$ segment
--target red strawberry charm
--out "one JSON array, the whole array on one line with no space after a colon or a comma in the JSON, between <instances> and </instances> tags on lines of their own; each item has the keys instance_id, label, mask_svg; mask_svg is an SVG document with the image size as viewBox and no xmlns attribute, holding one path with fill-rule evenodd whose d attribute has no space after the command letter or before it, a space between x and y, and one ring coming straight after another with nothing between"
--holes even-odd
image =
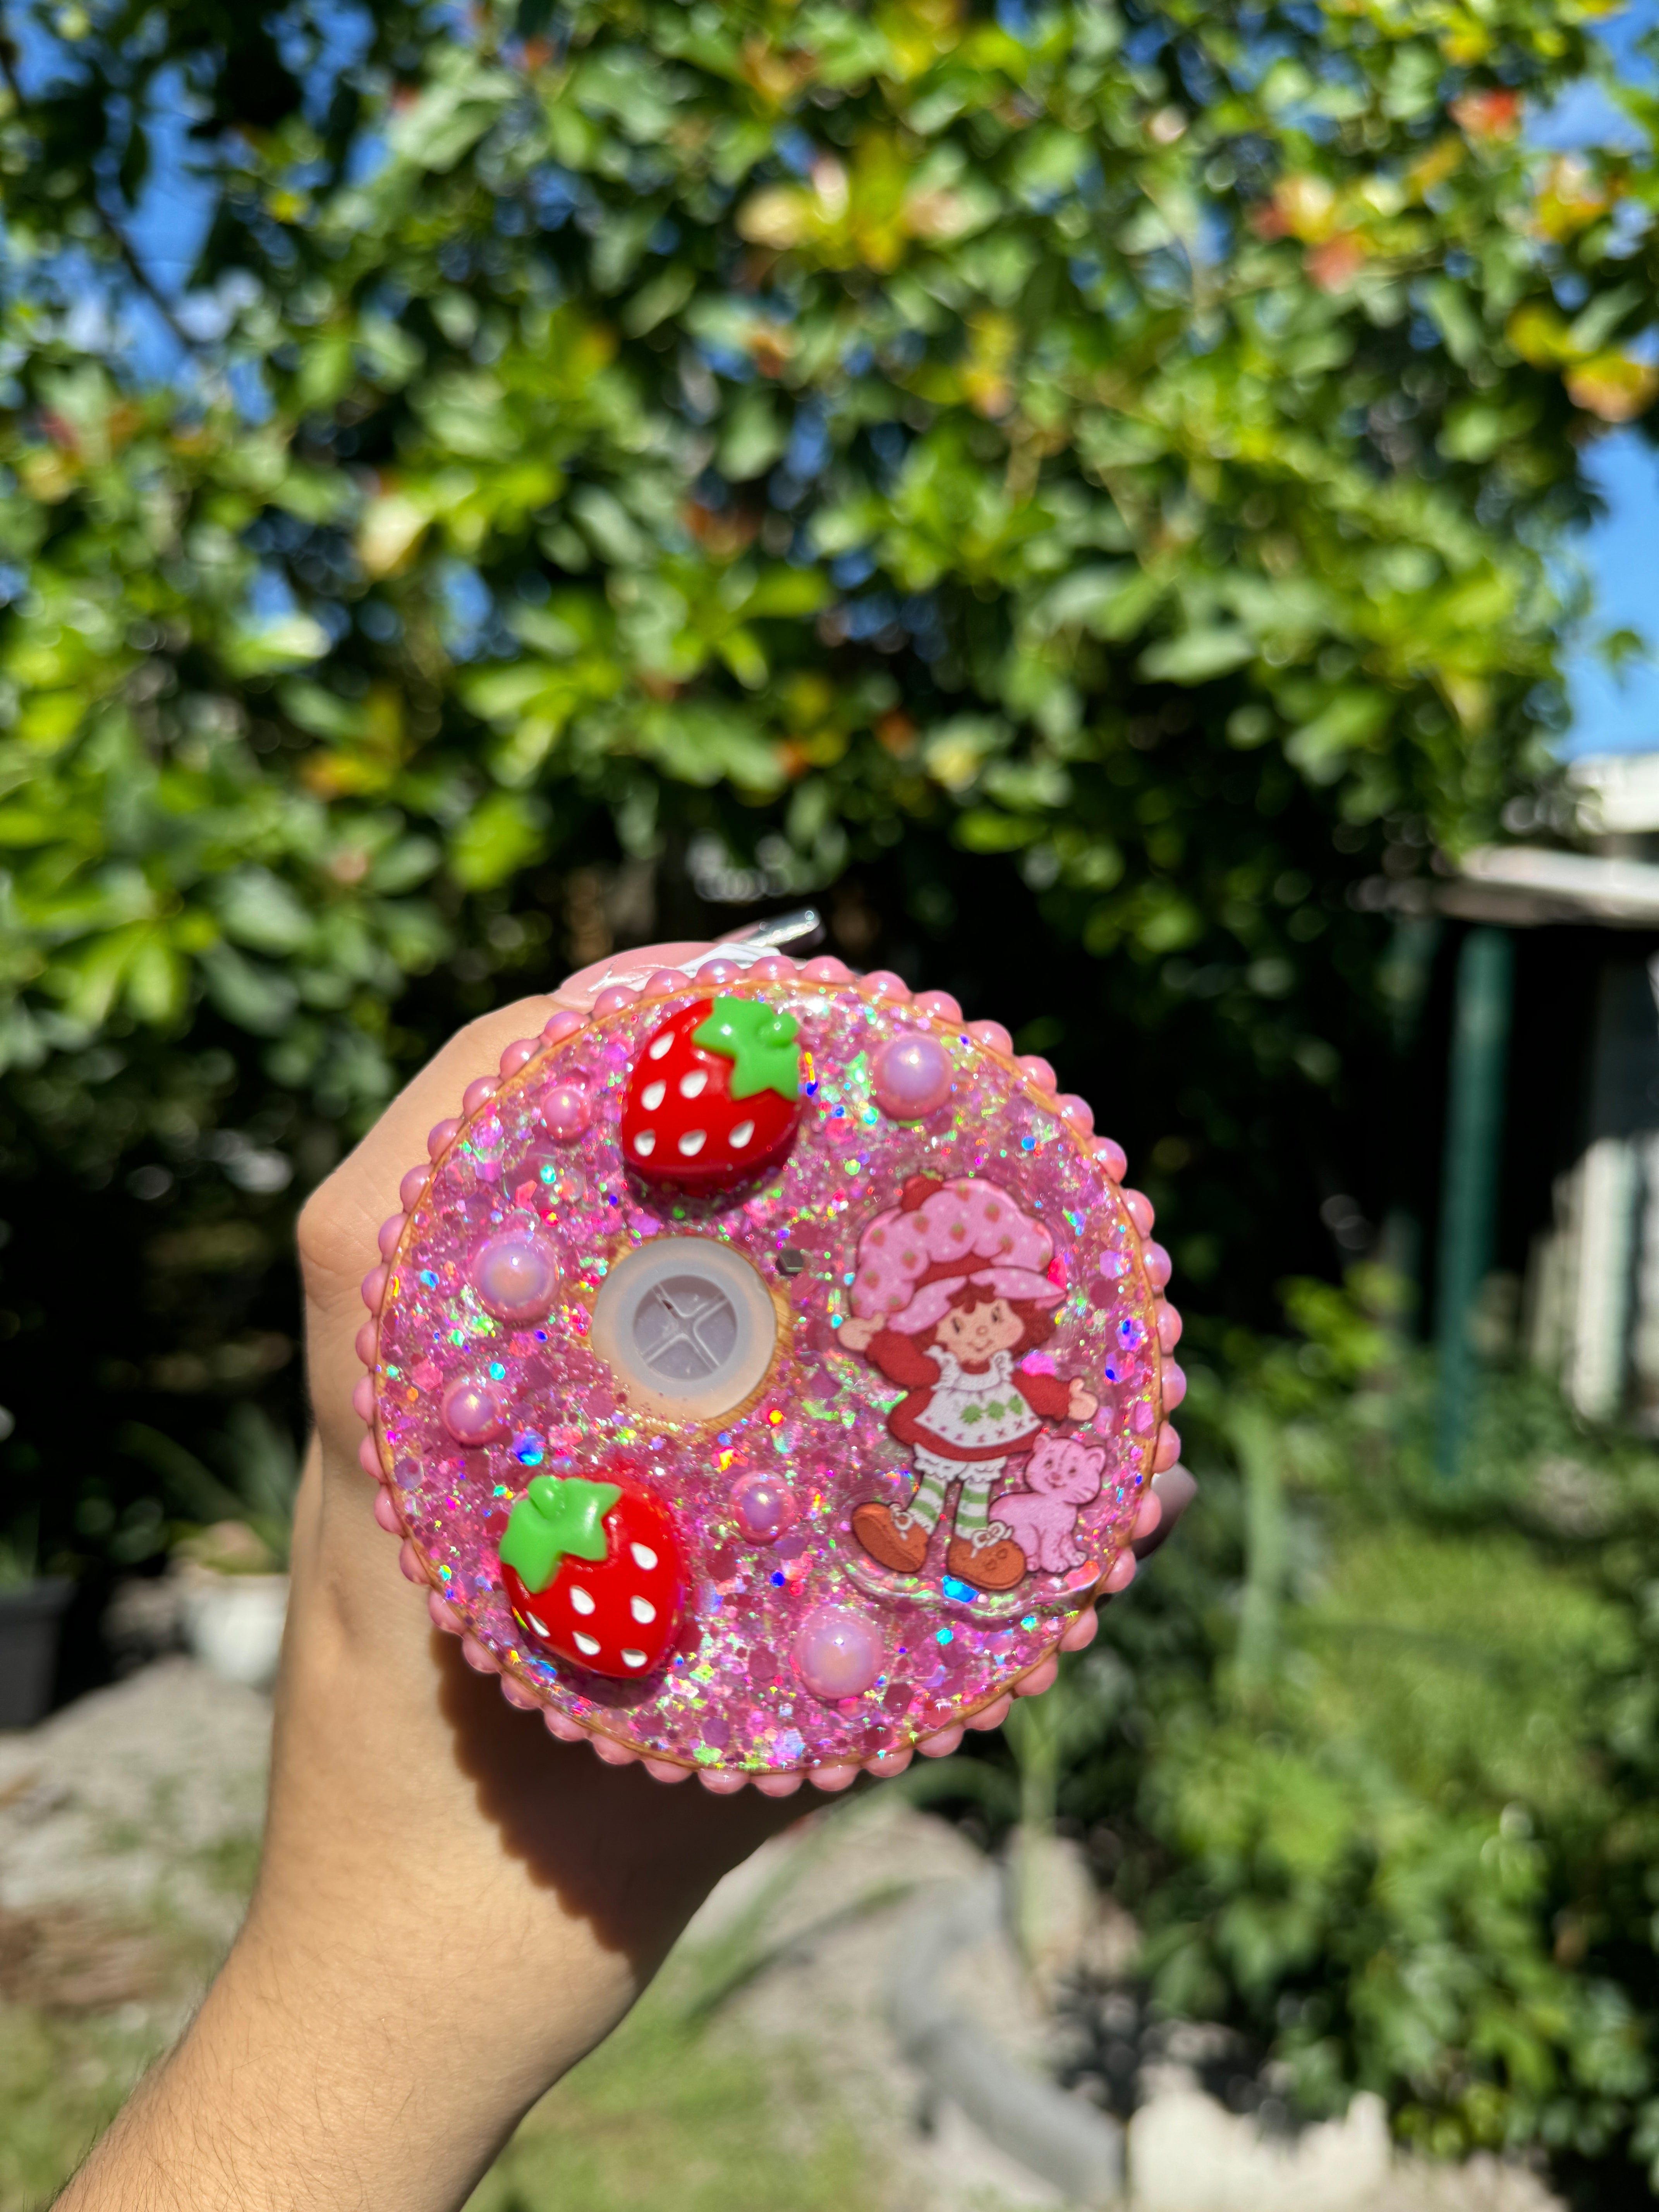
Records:
<instances>
[{"instance_id":1,"label":"red strawberry charm","mask_svg":"<svg viewBox=\"0 0 1659 2212\"><path fill-rule=\"evenodd\" d=\"M798 1025L793 1018L757 1000L725 996L698 1001L671 1015L645 1040L630 1073L620 1127L626 1164L646 1180L696 1188L718 1188L747 1179L783 1154L793 1135L801 1113Z\"/></svg>"},{"instance_id":2,"label":"red strawberry charm","mask_svg":"<svg viewBox=\"0 0 1659 2212\"><path fill-rule=\"evenodd\" d=\"M684 1571L680 1543L669 1512L647 1489L620 1472L610 1480L536 1476L513 1510L499 1549L504 1586L514 1617L521 1627L558 1656L598 1674L626 1680L647 1676L660 1663L672 1644L683 1607Z\"/></svg>"}]
</instances>

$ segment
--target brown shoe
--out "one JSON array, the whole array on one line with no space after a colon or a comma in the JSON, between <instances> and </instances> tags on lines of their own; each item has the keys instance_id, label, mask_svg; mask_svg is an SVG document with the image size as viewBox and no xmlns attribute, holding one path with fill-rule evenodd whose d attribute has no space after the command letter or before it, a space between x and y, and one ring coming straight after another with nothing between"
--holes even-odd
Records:
<instances>
[{"instance_id":1,"label":"brown shoe","mask_svg":"<svg viewBox=\"0 0 1659 2212\"><path fill-rule=\"evenodd\" d=\"M896 1572L915 1573L921 1568L927 1556L930 1530L919 1518L902 1509L895 1509L871 1501L857 1507L851 1518L854 1534L866 1553L878 1564Z\"/></svg>"},{"instance_id":2,"label":"brown shoe","mask_svg":"<svg viewBox=\"0 0 1659 2212\"><path fill-rule=\"evenodd\" d=\"M1029 1565L1024 1552L994 1523L970 1538L954 1535L948 1547L945 1571L951 1577L987 1592L1000 1593L1013 1589L1025 1576Z\"/></svg>"}]
</instances>

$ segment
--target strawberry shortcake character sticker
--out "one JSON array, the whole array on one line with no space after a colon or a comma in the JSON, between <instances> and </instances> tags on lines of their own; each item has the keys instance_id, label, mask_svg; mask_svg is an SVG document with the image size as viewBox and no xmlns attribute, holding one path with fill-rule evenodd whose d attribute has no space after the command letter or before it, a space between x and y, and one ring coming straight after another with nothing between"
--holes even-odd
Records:
<instances>
[{"instance_id":1,"label":"strawberry shortcake character sticker","mask_svg":"<svg viewBox=\"0 0 1659 2212\"><path fill-rule=\"evenodd\" d=\"M838 1333L841 1348L863 1356L907 1394L888 1417L889 1432L909 1450L918 1479L903 1507L866 1501L852 1516L853 1532L866 1555L890 1571L917 1573L956 1492L945 1572L982 1592L1013 1589L1032 1565L1006 1522L991 1517L991 1493L1006 1486L1009 1459L1030 1453L1048 1422L1091 1420L1098 1401L1078 1380L1020 1370L1018 1362L1052 1335L1063 1290L1049 1279L1053 1238L997 1185L974 1176L944 1181L921 1175L905 1182L898 1204L872 1219L860 1238L851 1298L854 1312Z\"/></svg>"}]
</instances>

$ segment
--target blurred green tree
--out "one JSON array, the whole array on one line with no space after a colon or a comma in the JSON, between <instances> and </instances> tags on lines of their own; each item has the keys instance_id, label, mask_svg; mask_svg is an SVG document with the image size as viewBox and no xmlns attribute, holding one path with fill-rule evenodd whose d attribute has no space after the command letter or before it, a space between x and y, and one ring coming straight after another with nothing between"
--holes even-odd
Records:
<instances>
[{"instance_id":1,"label":"blurred green tree","mask_svg":"<svg viewBox=\"0 0 1659 2212\"><path fill-rule=\"evenodd\" d=\"M841 950L890 959L1012 1018L1129 1142L1201 1302L1260 1322L1281 1272L1328 1264L1319 1198L1359 1190L1369 1124L1388 1107L1389 940L1376 886L1493 827L1557 723L1562 534L1587 511L1581 444L1650 402L1653 172L1632 154L1539 151L1526 115L1605 66L1574 0L1351 0L1342 6L866 4L302 5L266 16L215 4L26 0L9 11L0 130L0 766L6 1137L19 1369L11 1475L43 1495L54 1540L141 1556L163 1526L118 1425L210 1426L223 1400L292 1377L287 1209L416 1055L459 1015L650 927L702 926L746 902L828 892ZM165 191L205 221L193 268L173 283L152 245ZM1652 100L1622 94L1636 139L1651 140Z\"/></svg>"}]
</instances>

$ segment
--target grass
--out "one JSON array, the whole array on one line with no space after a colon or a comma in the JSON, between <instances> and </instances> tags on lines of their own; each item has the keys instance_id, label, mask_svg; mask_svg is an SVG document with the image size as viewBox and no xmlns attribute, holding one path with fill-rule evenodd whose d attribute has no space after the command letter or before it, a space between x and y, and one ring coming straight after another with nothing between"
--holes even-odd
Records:
<instances>
[{"instance_id":1,"label":"grass","mask_svg":"<svg viewBox=\"0 0 1659 2212\"><path fill-rule=\"evenodd\" d=\"M881 2199L854 2132L844 2118L824 2112L804 2053L755 2051L684 2023L648 2002L606 2045L534 2109L471 2200L468 2212L866 2212ZM159 2030L125 2014L56 2019L29 2006L0 2006L0 2212L34 2212L65 2180L161 2046Z\"/></svg>"},{"instance_id":2,"label":"grass","mask_svg":"<svg viewBox=\"0 0 1659 2212\"><path fill-rule=\"evenodd\" d=\"M804 2051L746 2050L726 2031L718 2041L648 1998L612 2039L534 2108L470 2202L468 2212L867 2212L881 2200L855 2133L844 2116L825 2112Z\"/></svg>"},{"instance_id":3,"label":"grass","mask_svg":"<svg viewBox=\"0 0 1659 2212\"><path fill-rule=\"evenodd\" d=\"M32 2212L59 2187L120 2106L131 2088L160 2049L160 2033L147 2018L142 2027L131 2024L127 2012L76 2020L54 2018L28 2005L0 2006L0 2212Z\"/></svg>"},{"instance_id":4,"label":"grass","mask_svg":"<svg viewBox=\"0 0 1659 2212\"><path fill-rule=\"evenodd\" d=\"M882 2199L854 2128L827 2106L804 2049L764 2050L744 2044L726 2016L711 2028L660 1997L649 1997L615 2036L532 2111L473 2197L469 2212L648 2212L672 2203L676 2212L867 2212ZM149 2064L160 2055L185 1984L198 1987L207 1963L201 1942L159 1910L153 1925L167 2000L67 2014L22 2002L0 2002L0 2212L33 2212L64 2182ZM219 1869L228 1882L253 1872L253 1856L226 1850Z\"/></svg>"}]
</instances>

